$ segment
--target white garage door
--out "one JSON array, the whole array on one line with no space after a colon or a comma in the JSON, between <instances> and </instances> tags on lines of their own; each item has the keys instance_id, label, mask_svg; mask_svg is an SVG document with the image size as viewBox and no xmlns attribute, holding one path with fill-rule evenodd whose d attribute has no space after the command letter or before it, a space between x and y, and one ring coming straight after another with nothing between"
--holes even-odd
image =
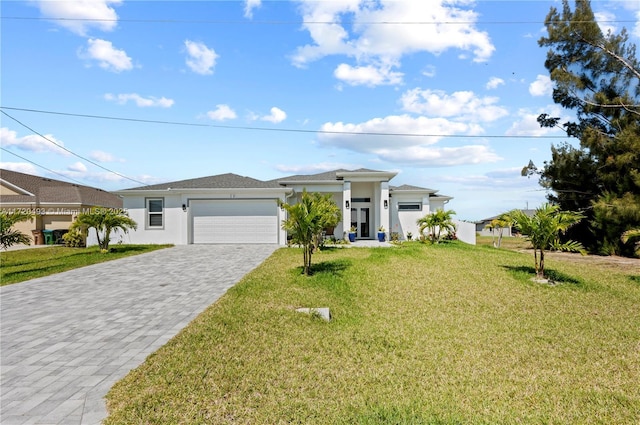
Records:
<instances>
[{"instance_id":1,"label":"white garage door","mask_svg":"<svg viewBox=\"0 0 640 425\"><path fill-rule=\"evenodd\" d=\"M278 243L277 205L275 200L195 200L190 203L192 219L193 243L264 243L273 244Z\"/></svg>"}]
</instances>

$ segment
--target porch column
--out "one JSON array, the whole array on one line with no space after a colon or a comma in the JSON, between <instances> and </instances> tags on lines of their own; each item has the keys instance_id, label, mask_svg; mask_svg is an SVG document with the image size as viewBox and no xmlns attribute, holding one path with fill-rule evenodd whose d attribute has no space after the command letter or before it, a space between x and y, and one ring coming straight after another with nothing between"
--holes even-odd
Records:
<instances>
[{"instance_id":1,"label":"porch column","mask_svg":"<svg viewBox=\"0 0 640 425\"><path fill-rule=\"evenodd\" d=\"M347 238L349 230L351 225L351 185L350 181L343 181L343 202L341 207L342 211L342 227L343 237Z\"/></svg>"},{"instance_id":2,"label":"porch column","mask_svg":"<svg viewBox=\"0 0 640 425\"><path fill-rule=\"evenodd\" d=\"M390 226L390 221L391 201L389 197L389 182L381 182L380 187L381 187L380 194L380 203L378 207L379 211L380 222L380 226L383 226L389 238L390 238L391 229Z\"/></svg>"}]
</instances>

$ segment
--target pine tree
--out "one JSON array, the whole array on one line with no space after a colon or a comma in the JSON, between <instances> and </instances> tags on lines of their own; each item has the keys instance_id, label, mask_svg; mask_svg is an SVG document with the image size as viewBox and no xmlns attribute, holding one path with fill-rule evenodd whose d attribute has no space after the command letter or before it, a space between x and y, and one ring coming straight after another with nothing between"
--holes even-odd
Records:
<instances>
[{"instance_id":1,"label":"pine tree","mask_svg":"<svg viewBox=\"0 0 640 425\"><path fill-rule=\"evenodd\" d=\"M562 1L562 12L552 7L545 22L549 36L539 39L540 46L549 48L545 65L554 84L553 97L554 102L575 112L575 121L560 123L560 119L543 114L537 120L545 127L563 126L568 136L579 139L579 148L566 144L552 148L552 159L539 171L542 186L552 191L548 200L559 204L562 209L583 211L588 218L589 233L584 225L574 228L571 237L602 253L633 255L633 245L621 243L620 236L623 231L640 226L640 67L634 44L628 43L628 34L624 28L617 34L610 32L604 35L596 21L589 1L577 0L573 12L567 0ZM532 167L525 167L525 174L536 170Z\"/></svg>"}]
</instances>

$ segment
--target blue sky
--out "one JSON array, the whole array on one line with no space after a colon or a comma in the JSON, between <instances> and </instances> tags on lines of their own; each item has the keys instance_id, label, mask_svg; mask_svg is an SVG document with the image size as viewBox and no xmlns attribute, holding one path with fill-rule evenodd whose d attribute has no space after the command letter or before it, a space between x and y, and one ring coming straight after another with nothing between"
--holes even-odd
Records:
<instances>
[{"instance_id":1,"label":"blue sky","mask_svg":"<svg viewBox=\"0 0 640 425\"><path fill-rule=\"evenodd\" d=\"M112 190L230 172L266 180L294 174L309 174L341 168L366 168L399 172L391 183L428 187L455 198L446 206L456 211L458 219L477 220L514 208L537 207L546 199L536 180L520 176L521 168L531 160L538 166L550 158L550 145L567 140L559 130L541 129L534 119L541 113L570 117L551 101L551 85L544 66L545 52L536 42L545 33L543 20L555 1L480 1L465 0L393 1L349 0L315 1L37 1L2 1L1 124L1 167ZM617 32L626 27L634 44L640 44L640 1L591 1L602 27Z\"/></svg>"}]
</instances>

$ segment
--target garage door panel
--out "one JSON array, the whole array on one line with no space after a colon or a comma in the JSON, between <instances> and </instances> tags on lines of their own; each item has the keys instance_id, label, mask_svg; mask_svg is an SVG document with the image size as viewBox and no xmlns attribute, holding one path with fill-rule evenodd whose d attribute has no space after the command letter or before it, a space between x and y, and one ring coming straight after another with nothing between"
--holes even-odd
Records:
<instances>
[{"instance_id":1,"label":"garage door panel","mask_svg":"<svg viewBox=\"0 0 640 425\"><path fill-rule=\"evenodd\" d=\"M192 202L193 230L193 243L278 243L277 204L272 200L255 201L197 201Z\"/></svg>"}]
</instances>

